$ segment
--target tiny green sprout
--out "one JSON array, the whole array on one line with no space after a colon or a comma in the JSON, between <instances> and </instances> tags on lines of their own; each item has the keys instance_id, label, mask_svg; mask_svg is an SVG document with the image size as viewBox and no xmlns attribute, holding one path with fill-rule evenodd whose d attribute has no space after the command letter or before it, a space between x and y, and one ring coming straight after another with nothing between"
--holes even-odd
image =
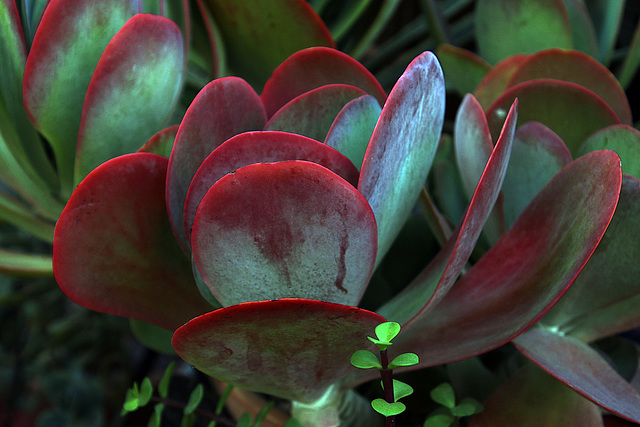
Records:
<instances>
[{"instance_id":1,"label":"tiny green sprout","mask_svg":"<svg viewBox=\"0 0 640 427\"><path fill-rule=\"evenodd\" d=\"M396 322L386 322L381 324L376 327L375 332L377 338L368 337L368 339L376 345L381 351L385 351L388 346L392 345L391 340L400 332L401 326Z\"/></svg>"},{"instance_id":2,"label":"tiny green sprout","mask_svg":"<svg viewBox=\"0 0 640 427\"><path fill-rule=\"evenodd\" d=\"M122 414L135 411L139 408L148 404L152 396L153 388L149 378L145 378L138 387L138 383L134 383L132 387L127 391L123 407Z\"/></svg>"},{"instance_id":3,"label":"tiny green sprout","mask_svg":"<svg viewBox=\"0 0 640 427\"><path fill-rule=\"evenodd\" d=\"M484 408L479 402L472 398L464 398L457 405L453 387L448 383L442 383L431 391L430 395L433 400L443 406L438 409L430 416L425 421L423 427L449 427L455 424L456 420L462 417L470 416L481 412Z\"/></svg>"}]
</instances>

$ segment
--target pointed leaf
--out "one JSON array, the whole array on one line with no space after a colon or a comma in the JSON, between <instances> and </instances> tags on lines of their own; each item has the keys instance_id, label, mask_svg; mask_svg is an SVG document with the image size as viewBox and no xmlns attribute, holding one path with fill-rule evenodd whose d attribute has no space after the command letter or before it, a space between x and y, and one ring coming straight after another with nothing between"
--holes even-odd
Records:
<instances>
[{"instance_id":1,"label":"pointed leaf","mask_svg":"<svg viewBox=\"0 0 640 427\"><path fill-rule=\"evenodd\" d=\"M203 391L203 387L201 383L196 386L196 387L191 393L188 401L183 413L187 415L193 413L201 402L204 395Z\"/></svg>"},{"instance_id":2,"label":"pointed leaf","mask_svg":"<svg viewBox=\"0 0 640 427\"><path fill-rule=\"evenodd\" d=\"M312 47L295 53L278 66L265 85L261 95L269 118L285 104L306 92L330 84L345 84L357 87L376 98L381 105L385 103L386 95L380 84L370 72L360 63L346 54L334 49L323 47Z\"/></svg>"},{"instance_id":3,"label":"pointed leaf","mask_svg":"<svg viewBox=\"0 0 640 427\"><path fill-rule=\"evenodd\" d=\"M93 310L140 319L168 329L174 329L195 316L207 311L210 307L199 294L193 280L189 261L174 242L166 213L164 199L167 159L151 153L135 153L115 158L98 167L79 184L62 213L55 230L53 256L54 273L59 286L73 301Z\"/></svg>"},{"instance_id":4,"label":"pointed leaf","mask_svg":"<svg viewBox=\"0 0 640 427\"><path fill-rule=\"evenodd\" d=\"M376 250L376 233L375 222L370 207L356 189L337 175L320 165L302 161L288 161L276 163L254 164L241 168L219 180L211 187L201 202L195 218L192 237L192 247L196 264L205 282L219 302L226 306L249 301L292 297L315 299L353 305L358 303L372 273Z\"/></svg>"},{"instance_id":5,"label":"pointed leaf","mask_svg":"<svg viewBox=\"0 0 640 427\"><path fill-rule=\"evenodd\" d=\"M444 103L445 93L442 71L434 55L430 52L426 52L413 60L392 90L384 106L368 147L362 167L358 188L370 204L375 214L378 227L378 250L377 263L381 260L410 214L424 184L435 153L440 136L444 117Z\"/></svg>"},{"instance_id":6,"label":"pointed leaf","mask_svg":"<svg viewBox=\"0 0 640 427\"><path fill-rule=\"evenodd\" d=\"M335 118L345 105L350 101L367 93L354 86L339 84L330 84L307 92L295 98L280 109L273 115L265 126L265 130L280 130L300 134L320 141L324 140Z\"/></svg>"},{"instance_id":7,"label":"pointed leaf","mask_svg":"<svg viewBox=\"0 0 640 427\"><path fill-rule=\"evenodd\" d=\"M587 4L598 36L599 46L599 54L598 58L603 64L608 64L611 59L613 54L625 7L625 2L613 2L606 0L587 0Z\"/></svg>"},{"instance_id":8,"label":"pointed leaf","mask_svg":"<svg viewBox=\"0 0 640 427\"><path fill-rule=\"evenodd\" d=\"M640 394L626 381L603 359L598 352L585 343L573 337L559 335L543 328L532 328L513 341L516 347L526 356L543 369L581 394L606 409L628 420L640 423Z\"/></svg>"},{"instance_id":9,"label":"pointed leaf","mask_svg":"<svg viewBox=\"0 0 640 427\"><path fill-rule=\"evenodd\" d=\"M82 113L76 157L75 182L79 182L92 170L105 161L119 155L136 151L163 126L176 101L182 84L183 44L180 30L171 20L157 15L137 14L129 20L108 44L97 65L88 87Z\"/></svg>"},{"instance_id":10,"label":"pointed leaf","mask_svg":"<svg viewBox=\"0 0 640 427\"><path fill-rule=\"evenodd\" d=\"M632 127L625 125L612 125L597 132L590 136L584 143L580 151L580 155L593 151L602 149L613 150L620 156L622 163L622 172L628 174L640 179L640 131Z\"/></svg>"},{"instance_id":11,"label":"pointed leaf","mask_svg":"<svg viewBox=\"0 0 640 427\"><path fill-rule=\"evenodd\" d=\"M519 101L519 123L523 124L532 121L538 121L552 129L565 143L572 154L576 154L584 140L597 130L620 122L614 111L599 97L587 89L574 83L550 79L539 79L521 83L512 87L502 94L487 110L487 116L492 134L500 127L508 107L516 97Z\"/></svg>"},{"instance_id":12,"label":"pointed leaf","mask_svg":"<svg viewBox=\"0 0 640 427\"><path fill-rule=\"evenodd\" d=\"M33 122L52 145L63 187L63 193L70 193L72 188L76 144L85 94L94 70L104 49L115 34L137 11L137 2L133 0L120 0L105 2L98 2L87 0L54 0L49 3L40 23L27 59L24 75L23 89L25 106Z\"/></svg>"},{"instance_id":13,"label":"pointed leaf","mask_svg":"<svg viewBox=\"0 0 640 427\"><path fill-rule=\"evenodd\" d=\"M526 427L553 426L602 426L602 417L597 406L582 397L561 383L534 366L528 365L519 371L506 382L484 403L484 411L473 417L470 422L469 427L519 426Z\"/></svg>"},{"instance_id":14,"label":"pointed leaf","mask_svg":"<svg viewBox=\"0 0 640 427\"><path fill-rule=\"evenodd\" d=\"M393 379L394 396L394 400L397 401L412 394L414 390L411 386L399 380Z\"/></svg>"},{"instance_id":15,"label":"pointed leaf","mask_svg":"<svg viewBox=\"0 0 640 427\"><path fill-rule=\"evenodd\" d=\"M576 51L580 51L594 58L598 58L598 42L593 21L586 6L582 0L562 0L565 6L569 17L572 31L573 47Z\"/></svg>"},{"instance_id":16,"label":"pointed leaf","mask_svg":"<svg viewBox=\"0 0 640 427\"><path fill-rule=\"evenodd\" d=\"M0 273L18 276L37 277L50 277L53 273L51 256L47 255L40 255L23 253L2 249L0 249Z\"/></svg>"},{"instance_id":17,"label":"pointed leaf","mask_svg":"<svg viewBox=\"0 0 640 427\"><path fill-rule=\"evenodd\" d=\"M219 28L228 55L229 65L234 72L249 81L255 88L260 89L276 67L288 57L299 50L312 46L335 46L328 30L309 4L302 0L273 0L266 2L258 0L245 0L240 3L232 3L222 0L207 0L208 7Z\"/></svg>"},{"instance_id":18,"label":"pointed leaf","mask_svg":"<svg viewBox=\"0 0 640 427\"><path fill-rule=\"evenodd\" d=\"M347 373L355 369L348 362L350 355L359 348L374 348L365 338L366 334L385 319L375 313L358 308L310 300L285 299L281 300L246 303L218 310L196 318L177 330L174 336L173 345L182 358L200 370L222 381L234 384L247 390L258 391L288 399L310 403L321 397L331 385Z\"/></svg>"},{"instance_id":19,"label":"pointed leaf","mask_svg":"<svg viewBox=\"0 0 640 427\"><path fill-rule=\"evenodd\" d=\"M188 251L189 245L185 237L183 217L184 204L190 183L200 165L211 152L226 140L242 132L262 129L267 121L260 98L246 82L236 77L227 77L212 81L200 91L189 107L180 125L169 161L167 180L167 208L175 236L184 251Z\"/></svg>"},{"instance_id":20,"label":"pointed leaf","mask_svg":"<svg viewBox=\"0 0 640 427\"><path fill-rule=\"evenodd\" d=\"M369 95L365 95L348 102L342 109L333 122L323 143L337 150L350 159L355 166L360 170L369 141L381 112L381 107L377 100L373 97Z\"/></svg>"},{"instance_id":21,"label":"pointed leaf","mask_svg":"<svg viewBox=\"0 0 640 427\"><path fill-rule=\"evenodd\" d=\"M322 143L306 137L292 133L271 131L243 133L233 137L226 141L205 159L193 178L186 197L184 212L184 224L187 241L191 240L192 228L197 209L202 199L213 184L225 175L233 172L242 167L255 163L270 163L291 160L302 160L317 163L331 170L355 186L358 180L358 172L352 163L338 152Z\"/></svg>"}]
</instances>

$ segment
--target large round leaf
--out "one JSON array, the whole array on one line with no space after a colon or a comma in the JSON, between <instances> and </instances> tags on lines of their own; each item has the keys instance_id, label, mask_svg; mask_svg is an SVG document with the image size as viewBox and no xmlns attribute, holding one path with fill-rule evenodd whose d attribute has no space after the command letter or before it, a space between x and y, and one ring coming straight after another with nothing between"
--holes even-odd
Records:
<instances>
[{"instance_id":1,"label":"large round leaf","mask_svg":"<svg viewBox=\"0 0 640 427\"><path fill-rule=\"evenodd\" d=\"M165 209L164 196L167 159L153 153L135 153L115 158L98 167L78 185L61 215L55 230L53 249L54 274L60 288L74 301L93 310L139 319L173 330L195 316L209 311L210 307L199 294L193 279L189 260L180 250L173 237Z\"/></svg>"},{"instance_id":2,"label":"large round leaf","mask_svg":"<svg viewBox=\"0 0 640 427\"><path fill-rule=\"evenodd\" d=\"M349 362L350 356L358 349L375 349L366 337L372 333L377 325L386 320L376 313L354 307L301 299L285 299L283 300L246 303L214 311L196 318L177 330L172 341L175 349L182 358L200 370L218 379L246 389L266 393L286 399L307 403L311 403L319 399L334 383L354 369Z\"/></svg>"},{"instance_id":3,"label":"large round leaf","mask_svg":"<svg viewBox=\"0 0 640 427\"><path fill-rule=\"evenodd\" d=\"M352 185L322 166L305 161L290 161L277 163L249 165L217 181L209 190L198 208L193 227L192 248L197 268L216 299L225 306L250 301L292 297L314 299L350 305L357 305L372 273L376 251L376 229L373 214L368 204Z\"/></svg>"}]
</instances>

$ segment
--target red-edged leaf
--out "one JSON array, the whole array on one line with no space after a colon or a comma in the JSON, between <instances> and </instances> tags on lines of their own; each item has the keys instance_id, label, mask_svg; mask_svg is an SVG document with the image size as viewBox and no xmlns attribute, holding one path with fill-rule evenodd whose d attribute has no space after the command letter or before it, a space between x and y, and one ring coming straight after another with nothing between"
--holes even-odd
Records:
<instances>
[{"instance_id":1,"label":"red-edged leaf","mask_svg":"<svg viewBox=\"0 0 640 427\"><path fill-rule=\"evenodd\" d=\"M324 140L336 116L348 102L356 98L366 95L364 91L354 86L342 84L330 84L307 92L290 101L273 115L265 126L265 130L284 131L300 134L320 141Z\"/></svg>"},{"instance_id":2,"label":"red-edged leaf","mask_svg":"<svg viewBox=\"0 0 640 427\"><path fill-rule=\"evenodd\" d=\"M618 207L600 244L574 283L558 302L541 321L546 326L586 341L592 341L640 326L640 312L637 305L640 300L640 262L640 246L637 241L640 234L640 180L624 174Z\"/></svg>"},{"instance_id":3,"label":"red-edged leaf","mask_svg":"<svg viewBox=\"0 0 640 427\"><path fill-rule=\"evenodd\" d=\"M153 153L135 153L115 158L98 167L78 185L61 215L55 229L53 249L54 274L60 288L75 302L93 310L139 319L173 330L195 316L211 309L197 291L191 272L190 262L175 243L166 213L164 198L167 159Z\"/></svg>"},{"instance_id":4,"label":"red-edged leaf","mask_svg":"<svg viewBox=\"0 0 640 427\"><path fill-rule=\"evenodd\" d=\"M469 51L449 44L441 44L437 49L436 54L443 68L447 89L453 89L462 95L473 92L491 69L491 66L483 59Z\"/></svg>"},{"instance_id":5,"label":"red-edged leaf","mask_svg":"<svg viewBox=\"0 0 640 427\"><path fill-rule=\"evenodd\" d=\"M174 125L158 132L146 142L143 146L138 149L139 152L148 152L158 154L169 159L178 129L178 125Z\"/></svg>"},{"instance_id":6,"label":"red-edged leaf","mask_svg":"<svg viewBox=\"0 0 640 427\"><path fill-rule=\"evenodd\" d=\"M526 59L529 56L521 54L511 56L501 61L490 70L476 88L474 94L485 110L507 89L509 80L519 67Z\"/></svg>"},{"instance_id":7,"label":"red-edged leaf","mask_svg":"<svg viewBox=\"0 0 640 427\"><path fill-rule=\"evenodd\" d=\"M599 97L592 92L577 84L564 81L549 79L538 79L518 84L510 88L491 105L487 111L487 115L492 132L500 127L509 105L517 98L520 106L520 116L519 123L523 124L532 121L538 121L552 129L565 143L572 154L576 154L584 140L594 132L607 126L619 123L619 119L613 110Z\"/></svg>"},{"instance_id":8,"label":"red-edged leaf","mask_svg":"<svg viewBox=\"0 0 640 427\"><path fill-rule=\"evenodd\" d=\"M511 55L526 53L532 53L549 48L555 47L569 49L573 47L573 39L569 16L563 0L522 0L515 2L511 0L478 0L475 9L475 20L478 46L480 55L490 63L495 63Z\"/></svg>"},{"instance_id":9,"label":"red-edged leaf","mask_svg":"<svg viewBox=\"0 0 640 427\"><path fill-rule=\"evenodd\" d=\"M366 338L384 318L375 313L354 307L301 299L285 299L283 300L246 303L214 311L197 318L177 330L173 339L173 346L182 358L200 370L220 380L250 390L257 391L291 400L308 403L318 400L335 383L353 369L348 360L355 350L376 348Z\"/></svg>"},{"instance_id":10,"label":"red-edged leaf","mask_svg":"<svg viewBox=\"0 0 640 427\"><path fill-rule=\"evenodd\" d=\"M261 88L276 67L288 57L299 50L313 46L334 46L331 34L310 5L305 0L271 0L266 2L261 0L245 0L231 3L225 0L207 0L206 3L219 29L228 59L229 65L233 72L249 81L255 88Z\"/></svg>"},{"instance_id":11,"label":"red-edged leaf","mask_svg":"<svg viewBox=\"0 0 640 427\"><path fill-rule=\"evenodd\" d=\"M54 151L64 193L70 193L73 185L73 174L77 139L85 93L94 70L104 49L115 34L138 10L138 2L134 0L119 0L104 2L85 0L53 0L48 5L37 30L26 64L23 85L25 107L33 122L51 144Z\"/></svg>"},{"instance_id":12,"label":"red-edged leaf","mask_svg":"<svg viewBox=\"0 0 640 427\"><path fill-rule=\"evenodd\" d=\"M535 122L530 122L523 125L516 131L513 148L506 176L502 188L504 199L505 222L507 229L513 224L529 203L544 186L550 180L566 165L573 160L565 144L555 133L541 123Z\"/></svg>"},{"instance_id":13,"label":"red-edged leaf","mask_svg":"<svg viewBox=\"0 0 640 427\"><path fill-rule=\"evenodd\" d=\"M640 179L640 131L632 127L625 125L612 125L597 132L590 136L584 143L580 150L580 154L602 149L614 150L620 156L622 163L622 172L628 174Z\"/></svg>"},{"instance_id":14,"label":"red-edged leaf","mask_svg":"<svg viewBox=\"0 0 640 427\"><path fill-rule=\"evenodd\" d=\"M528 56L512 76L508 84L509 87L530 80L545 78L567 81L578 84L592 91L606 102L614 111L622 123L631 124L632 120L630 107L623 89L610 71L599 62L587 54L573 50L555 49L550 49Z\"/></svg>"},{"instance_id":15,"label":"red-edged leaf","mask_svg":"<svg viewBox=\"0 0 640 427\"><path fill-rule=\"evenodd\" d=\"M78 137L75 170L75 182L79 182L93 169L108 159L127 153L134 152L162 127L173 107L181 88L183 63L183 43L179 28L171 20L157 15L137 14L128 21L109 43L97 65L86 93Z\"/></svg>"},{"instance_id":16,"label":"red-edged leaf","mask_svg":"<svg viewBox=\"0 0 640 427\"><path fill-rule=\"evenodd\" d=\"M323 47L315 47L302 50L292 55L279 65L265 85L261 95L269 117L291 100L304 93L322 86L330 84L346 84L358 87L376 98L381 106L385 102L386 94L374 76L360 63L346 54L334 49Z\"/></svg>"},{"instance_id":17,"label":"red-edged leaf","mask_svg":"<svg viewBox=\"0 0 640 427\"><path fill-rule=\"evenodd\" d=\"M376 225L371 209L359 192L349 183L323 166L303 161L253 164L239 169L217 181L209 190L200 203L193 225L192 246L195 262L204 280L218 301L226 306L242 302L289 297L315 299L356 306L363 294L372 272L376 253Z\"/></svg>"},{"instance_id":18,"label":"red-edged leaf","mask_svg":"<svg viewBox=\"0 0 640 427\"><path fill-rule=\"evenodd\" d=\"M185 202L184 216L185 230L188 241L191 241L191 231L196 211L200 202L212 185L226 174L235 172L239 168L255 163L268 163L291 160L303 160L316 163L324 166L343 178L355 187L358 179L358 172L354 165L345 157L335 150L322 143L300 135L285 132L267 131L242 133L226 141L206 158L192 180Z\"/></svg>"},{"instance_id":19,"label":"red-edged leaf","mask_svg":"<svg viewBox=\"0 0 640 427\"><path fill-rule=\"evenodd\" d=\"M167 207L172 226L178 242L184 251L188 251L189 245L185 237L183 215L185 198L192 179L200 165L211 152L226 140L242 132L262 129L266 122L265 112L259 97L245 81L236 77L225 77L211 82L200 91L189 107L180 125L169 162L167 178Z\"/></svg>"},{"instance_id":20,"label":"red-edged leaf","mask_svg":"<svg viewBox=\"0 0 640 427\"><path fill-rule=\"evenodd\" d=\"M484 410L470 420L469 427L478 427L516 426L521 427L564 427L568 426L583 427L593 427L602 426L602 416L598 407L538 368L533 365L527 365L517 372L483 403Z\"/></svg>"},{"instance_id":21,"label":"red-edged leaf","mask_svg":"<svg viewBox=\"0 0 640 427\"><path fill-rule=\"evenodd\" d=\"M424 184L440 138L444 116L445 91L442 71L434 54L430 52L425 52L411 62L392 90L383 108L365 155L358 188L370 204L375 214L378 227L378 262L382 259L407 219Z\"/></svg>"},{"instance_id":22,"label":"red-edged leaf","mask_svg":"<svg viewBox=\"0 0 640 427\"><path fill-rule=\"evenodd\" d=\"M640 423L640 394L609 365L598 352L585 343L573 337L559 335L543 328L532 328L514 340L514 343L521 352L539 366L552 375L592 401L612 412L626 419Z\"/></svg>"}]
</instances>

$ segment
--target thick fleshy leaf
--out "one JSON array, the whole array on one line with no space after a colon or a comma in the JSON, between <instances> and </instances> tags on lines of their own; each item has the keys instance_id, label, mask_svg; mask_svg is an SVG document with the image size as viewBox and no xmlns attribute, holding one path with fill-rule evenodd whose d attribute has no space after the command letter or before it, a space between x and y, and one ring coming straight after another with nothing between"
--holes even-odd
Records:
<instances>
[{"instance_id":1,"label":"thick fleshy leaf","mask_svg":"<svg viewBox=\"0 0 640 427\"><path fill-rule=\"evenodd\" d=\"M220 31L232 71L246 79L257 89L262 87L275 68L288 57L299 50L313 46L335 46L327 28L308 3L303 0L271 0L267 2L259 0L244 0L240 3L231 3L225 0L207 0L207 4Z\"/></svg>"},{"instance_id":2,"label":"thick fleshy leaf","mask_svg":"<svg viewBox=\"0 0 640 427\"><path fill-rule=\"evenodd\" d=\"M484 60L470 51L448 44L441 44L437 49L436 54L443 68L447 89L453 89L461 95L473 92L491 69L491 66Z\"/></svg>"},{"instance_id":3,"label":"thick fleshy leaf","mask_svg":"<svg viewBox=\"0 0 640 427\"><path fill-rule=\"evenodd\" d=\"M78 137L75 171L75 182L79 182L93 169L108 159L137 150L162 127L173 107L181 88L183 63L183 43L179 28L171 20L157 15L137 14L129 20L108 44L97 65L86 93Z\"/></svg>"},{"instance_id":4,"label":"thick fleshy leaf","mask_svg":"<svg viewBox=\"0 0 640 427\"><path fill-rule=\"evenodd\" d=\"M194 317L211 309L198 292L191 273L190 262L175 243L166 213L164 196L167 158L151 153L135 153L114 158L95 169L76 188L56 225L53 248L54 275L60 288L75 302L93 310L139 319L172 330Z\"/></svg>"},{"instance_id":5,"label":"thick fleshy leaf","mask_svg":"<svg viewBox=\"0 0 640 427\"><path fill-rule=\"evenodd\" d=\"M575 155L586 138L596 131L603 128L620 122L614 111L599 97L592 92L577 84L553 79L537 79L515 85L502 94L487 110L488 121L492 132L500 127L508 107L514 99L518 97L520 108L520 116L519 123L523 124L532 121L538 121L549 127L565 142L571 153Z\"/></svg>"},{"instance_id":6,"label":"thick fleshy leaf","mask_svg":"<svg viewBox=\"0 0 640 427\"><path fill-rule=\"evenodd\" d=\"M330 84L307 92L295 98L280 109L271 117L266 125L264 130L285 131L300 134L320 141L324 140L335 118L345 105L353 99L366 95L364 91L354 86L339 84Z\"/></svg>"},{"instance_id":7,"label":"thick fleshy leaf","mask_svg":"<svg viewBox=\"0 0 640 427\"><path fill-rule=\"evenodd\" d=\"M572 31L569 16L562 0L523 0L515 2L511 0L480 0L476 3L475 18L478 45L480 56L493 64L511 55L532 53L553 47L569 49L573 47Z\"/></svg>"},{"instance_id":8,"label":"thick fleshy leaf","mask_svg":"<svg viewBox=\"0 0 640 427\"><path fill-rule=\"evenodd\" d=\"M169 159L179 126L178 125L174 125L160 131L150 138L143 146L138 149L138 152L146 152L158 154Z\"/></svg>"},{"instance_id":9,"label":"thick fleshy leaf","mask_svg":"<svg viewBox=\"0 0 640 427\"><path fill-rule=\"evenodd\" d=\"M296 52L279 65L265 85L261 95L268 115L271 116L284 105L301 94L328 84L346 84L358 87L376 98L381 105L385 103L386 95L380 84L370 72L360 63L346 54L334 49L323 47L314 47Z\"/></svg>"},{"instance_id":10,"label":"thick fleshy leaf","mask_svg":"<svg viewBox=\"0 0 640 427\"><path fill-rule=\"evenodd\" d=\"M381 112L381 107L377 100L371 95L366 95L355 99L346 104L336 117L325 139L325 144L337 150L351 160L358 170L360 169L372 134L374 130Z\"/></svg>"},{"instance_id":11,"label":"thick fleshy leaf","mask_svg":"<svg viewBox=\"0 0 640 427\"><path fill-rule=\"evenodd\" d=\"M408 217L421 191L433 160L440 137L444 116L445 91L442 71L434 54L430 52L425 52L411 62L392 90L384 106L368 147L362 167L358 188L370 204L375 214L378 227L378 263L383 258Z\"/></svg>"},{"instance_id":12,"label":"thick fleshy leaf","mask_svg":"<svg viewBox=\"0 0 640 427\"><path fill-rule=\"evenodd\" d=\"M358 349L376 349L365 337L379 324L386 320L379 315L363 309L313 300L293 299L253 302L217 310L194 319L175 332L172 345L183 359L205 373L225 382L253 391L257 391L287 399L307 403L315 402L338 380L349 372L355 370L349 363L350 356Z\"/></svg>"},{"instance_id":13,"label":"thick fleshy leaf","mask_svg":"<svg viewBox=\"0 0 640 427\"><path fill-rule=\"evenodd\" d=\"M572 160L569 151L560 138L550 129L538 122L530 122L523 125L516 131L514 144L507 173L502 188L504 199L505 222L507 229L513 224L529 203L544 186L550 180L566 165Z\"/></svg>"},{"instance_id":14,"label":"thick fleshy leaf","mask_svg":"<svg viewBox=\"0 0 640 427\"><path fill-rule=\"evenodd\" d=\"M547 327L586 341L592 341L640 326L640 313L637 305L640 298L640 262L640 246L637 241L640 234L640 180L623 174L623 182L616 212L600 244L575 282L567 292L540 322Z\"/></svg>"},{"instance_id":15,"label":"thick fleshy leaf","mask_svg":"<svg viewBox=\"0 0 640 427\"><path fill-rule=\"evenodd\" d=\"M134 0L120 0L104 2L85 0L53 0L48 5L37 30L26 64L23 84L24 100L25 106L33 122L51 144L55 155L64 195L69 195L72 189L75 156L78 133L85 94L94 70L103 51L111 39L130 17L137 13L138 2Z\"/></svg>"},{"instance_id":16,"label":"thick fleshy leaf","mask_svg":"<svg viewBox=\"0 0 640 427\"><path fill-rule=\"evenodd\" d=\"M513 339L545 313L568 288L588 260L604 233L616 206L621 180L619 160L614 152L600 151L583 156L568 165L537 195L510 230L455 284L444 298L424 316L404 326L402 331L394 341L394 350L400 353L409 351L418 354L421 363L416 367L436 365L462 359L488 351Z\"/></svg>"},{"instance_id":17,"label":"thick fleshy leaf","mask_svg":"<svg viewBox=\"0 0 640 427\"><path fill-rule=\"evenodd\" d=\"M189 245L185 237L183 220L184 204L190 183L200 165L211 152L226 140L242 132L262 129L267 121L261 100L252 88L243 80L236 77L225 77L211 82L202 89L190 105L179 127L169 162L166 197L169 216L176 237L183 250L188 251Z\"/></svg>"},{"instance_id":18,"label":"thick fleshy leaf","mask_svg":"<svg viewBox=\"0 0 640 427\"><path fill-rule=\"evenodd\" d=\"M484 410L472 418L469 427L486 427L507 426L530 427L602 427L602 416L598 407L538 368L530 364L522 368L503 384L487 401L483 402Z\"/></svg>"},{"instance_id":19,"label":"thick fleshy leaf","mask_svg":"<svg viewBox=\"0 0 640 427\"><path fill-rule=\"evenodd\" d=\"M585 4L582 0L562 0L565 6L569 17L572 31L573 45L573 49L580 51L594 58L598 58L598 42L593 21Z\"/></svg>"},{"instance_id":20,"label":"thick fleshy leaf","mask_svg":"<svg viewBox=\"0 0 640 427\"><path fill-rule=\"evenodd\" d=\"M475 96L485 110L497 99L501 96L504 91L508 88L508 83L512 76L529 55L520 54L511 56L501 61L492 68L485 76L474 91Z\"/></svg>"},{"instance_id":21,"label":"thick fleshy leaf","mask_svg":"<svg viewBox=\"0 0 640 427\"><path fill-rule=\"evenodd\" d=\"M580 154L602 149L614 150L620 156L622 163L622 172L628 174L640 179L640 131L629 126L623 125L613 125L597 132L590 136L584 143L580 150Z\"/></svg>"},{"instance_id":22,"label":"thick fleshy leaf","mask_svg":"<svg viewBox=\"0 0 640 427\"><path fill-rule=\"evenodd\" d=\"M623 89L610 71L600 63L588 55L574 50L554 49L549 49L530 56L521 64L511 78L508 84L509 87L530 80L545 78L567 81L578 84L592 91L606 102L614 111L622 123L631 124L632 120L630 107Z\"/></svg>"},{"instance_id":23,"label":"thick fleshy leaf","mask_svg":"<svg viewBox=\"0 0 640 427\"><path fill-rule=\"evenodd\" d=\"M253 164L239 169L217 181L209 190L200 203L193 226L192 248L196 265L206 283L218 301L225 306L251 301L281 298L306 298L357 306L371 276L376 254L376 227L372 211L366 201L354 187L336 174L317 164L303 161Z\"/></svg>"},{"instance_id":24,"label":"thick fleshy leaf","mask_svg":"<svg viewBox=\"0 0 640 427\"><path fill-rule=\"evenodd\" d=\"M212 185L226 174L235 172L239 168L255 163L269 163L292 160L303 160L320 164L343 178L355 187L358 179L358 172L354 165L345 157L335 150L318 141L296 134L272 131L261 131L244 133L231 138L225 142L208 156L195 174L185 200L184 217L185 232L189 243L191 239L191 232L198 205Z\"/></svg>"},{"instance_id":25,"label":"thick fleshy leaf","mask_svg":"<svg viewBox=\"0 0 640 427\"><path fill-rule=\"evenodd\" d=\"M398 295L378 310L385 318L402 323L415 321L417 317L423 316L445 296L461 273L473 250L488 217L499 195L501 186L507 169L517 120L517 103L514 103L507 119L503 130L489 159L463 220L433 261Z\"/></svg>"},{"instance_id":26,"label":"thick fleshy leaf","mask_svg":"<svg viewBox=\"0 0 640 427\"><path fill-rule=\"evenodd\" d=\"M559 335L543 328L532 328L514 340L516 347L526 356L543 369L578 392L599 405L616 414L626 419L640 423L640 394L609 365L598 352L587 344L573 337Z\"/></svg>"}]
</instances>

